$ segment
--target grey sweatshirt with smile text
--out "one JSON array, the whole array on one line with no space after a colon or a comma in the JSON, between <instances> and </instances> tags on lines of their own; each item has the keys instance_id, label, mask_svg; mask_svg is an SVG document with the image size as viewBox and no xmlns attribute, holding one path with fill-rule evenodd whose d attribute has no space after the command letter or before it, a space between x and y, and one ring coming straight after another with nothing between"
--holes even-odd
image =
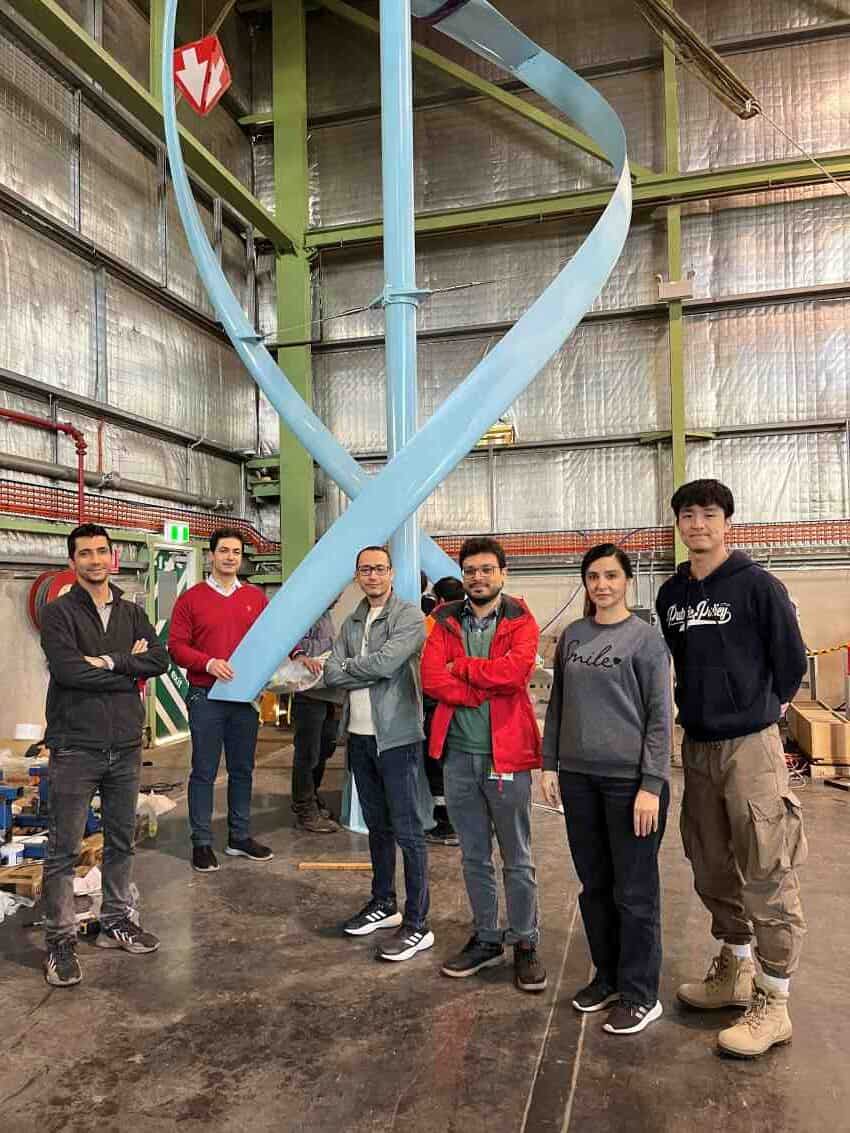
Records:
<instances>
[{"instance_id":1,"label":"grey sweatshirt with smile text","mask_svg":"<svg viewBox=\"0 0 850 1133\"><path fill-rule=\"evenodd\" d=\"M543 769L639 780L642 787L658 795L669 778L672 740L672 721L669 654L660 632L633 615L615 625L602 625L587 617L570 624L561 636L556 651L552 691L546 717L543 744Z\"/></svg>"}]
</instances>

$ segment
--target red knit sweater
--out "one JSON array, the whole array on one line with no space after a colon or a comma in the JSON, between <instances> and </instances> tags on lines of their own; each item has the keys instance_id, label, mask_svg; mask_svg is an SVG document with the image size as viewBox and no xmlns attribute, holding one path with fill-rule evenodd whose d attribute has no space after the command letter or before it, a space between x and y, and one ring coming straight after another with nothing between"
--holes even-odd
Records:
<instances>
[{"instance_id":1,"label":"red knit sweater","mask_svg":"<svg viewBox=\"0 0 850 1133\"><path fill-rule=\"evenodd\" d=\"M227 660L269 602L260 588L250 584L242 584L235 594L225 597L217 592L205 581L193 586L177 600L172 613L169 633L168 648L172 658L179 667L186 669L190 684L210 688L216 679L206 671L206 666L212 658Z\"/></svg>"}]
</instances>

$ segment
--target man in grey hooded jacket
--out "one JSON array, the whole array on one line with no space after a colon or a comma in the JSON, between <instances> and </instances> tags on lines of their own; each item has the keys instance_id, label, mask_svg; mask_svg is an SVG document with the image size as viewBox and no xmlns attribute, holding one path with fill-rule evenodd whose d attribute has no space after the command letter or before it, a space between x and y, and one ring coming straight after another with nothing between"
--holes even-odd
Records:
<instances>
[{"instance_id":1,"label":"man in grey hooded jacket","mask_svg":"<svg viewBox=\"0 0 850 1133\"><path fill-rule=\"evenodd\" d=\"M349 691L340 732L348 736L348 758L368 832L373 870L372 897L364 908L344 924L345 933L355 936L367 935L379 929L399 929L378 952L379 958L400 962L433 945L434 938L427 921L429 906L426 841L418 809L418 774L424 735L419 656L425 638L423 617L418 607L397 597L393 591L393 570L389 552L384 547L365 547L357 556L355 578L365 598L343 624L324 669L325 686ZM395 882L396 846L401 848L404 866L406 897L404 916L397 909Z\"/></svg>"}]
</instances>

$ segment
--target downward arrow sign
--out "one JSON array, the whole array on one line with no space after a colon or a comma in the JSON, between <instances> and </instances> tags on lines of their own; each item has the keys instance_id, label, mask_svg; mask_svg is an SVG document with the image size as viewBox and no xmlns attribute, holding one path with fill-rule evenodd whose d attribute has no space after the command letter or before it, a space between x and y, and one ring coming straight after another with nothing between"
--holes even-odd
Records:
<instances>
[{"instance_id":1,"label":"downward arrow sign","mask_svg":"<svg viewBox=\"0 0 850 1133\"><path fill-rule=\"evenodd\" d=\"M183 55L184 69L177 72L177 76L199 109L202 104L204 87L208 66L207 61L199 61L195 47L185 49Z\"/></svg>"}]
</instances>

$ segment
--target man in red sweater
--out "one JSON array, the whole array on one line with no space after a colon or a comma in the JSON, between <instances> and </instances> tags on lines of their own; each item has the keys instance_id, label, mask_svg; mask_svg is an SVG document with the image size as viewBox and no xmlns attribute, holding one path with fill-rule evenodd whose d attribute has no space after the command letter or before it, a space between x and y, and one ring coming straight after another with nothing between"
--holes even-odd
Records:
<instances>
[{"instance_id":1,"label":"man in red sweater","mask_svg":"<svg viewBox=\"0 0 850 1133\"><path fill-rule=\"evenodd\" d=\"M430 728L429 756L445 761L445 794L449 817L461 841L464 877L473 915L474 933L460 953L443 963L442 974L460 979L503 962L505 943L514 945L514 981L520 990L539 993L546 988L547 974L536 952L539 938L537 887L531 851L531 769L541 767L541 740L527 686L535 664L540 629L523 600L502 593L507 572L504 548L490 536L466 539L458 553L466 598L439 606L433 615L435 624L424 649L421 665L423 693L437 702ZM499 928L499 899L492 853L493 828L501 851L508 923L507 932Z\"/></svg>"},{"instance_id":2,"label":"man in red sweater","mask_svg":"<svg viewBox=\"0 0 850 1133\"><path fill-rule=\"evenodd\" d=\"M254 761L259 719L253 703L210 700L207 695L216 680L231 681L235 673L227 660L268 603L262 590L237 578L243 555L243 536L234 528L219 528L209 538L213 572L206 581L196 584L177 600L172 615L168 645L173 661L187 672L190 687L187 699L192 745L192 766L188 791L189 818L193 848L192 867L202 873L220 869L212 845L213 840L211 824L214 799L214 787L223 746L228 775L228 842L224 853L264 863L274 857L269 849L250 837L250 810Z\"/></svg>"}]
</instances>

